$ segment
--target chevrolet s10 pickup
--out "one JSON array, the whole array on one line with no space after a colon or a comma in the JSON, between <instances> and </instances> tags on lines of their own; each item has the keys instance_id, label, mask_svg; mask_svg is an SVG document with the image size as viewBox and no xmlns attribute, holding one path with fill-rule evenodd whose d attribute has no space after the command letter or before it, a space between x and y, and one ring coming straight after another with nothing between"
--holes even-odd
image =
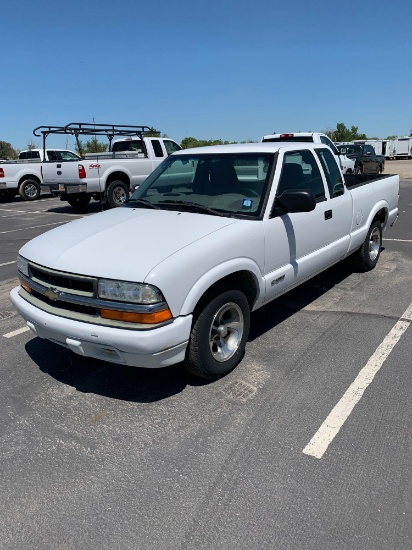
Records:
<instances>
[{"instance_id":1,"label":"chevrolet s10 pickup","mask_svg":"<svg viewBox=\"0 0 412 550\"><path fill-rule=\"evenodd\" d=\"M35 335L61 345L78 354L125 365L154 368L183 362L188 371L203 378L216 379L230 372L241 361L248 340L250 313L350 255L362 272L376 267L381 250L382 232L393 224L398 217L399 175L343 174L330 148L325 144L277 142L205 147L179 151L166 158L136 190L122 207L89 216L52 230L30 241L21 248L18 259L18 273L21 284L10 292L13 304Z\"/></svg>"}]
</instances>

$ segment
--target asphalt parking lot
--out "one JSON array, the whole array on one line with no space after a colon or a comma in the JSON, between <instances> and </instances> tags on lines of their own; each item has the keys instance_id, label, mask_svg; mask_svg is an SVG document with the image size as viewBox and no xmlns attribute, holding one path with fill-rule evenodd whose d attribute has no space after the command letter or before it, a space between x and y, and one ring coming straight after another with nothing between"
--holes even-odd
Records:
<instances>
[{"instance_id":1,"label":"asphalt parking lot","mask_svg":"<svg viewBox=\"0 0 412 550\"><path fill-rule=\"evenodd\" d=\"M30 239L58 225L100 211L98 202L84 215L46 194L32 204L18 200L0 204L0 261L1 429L0 468L1 475L0 546L6 550L37 549L69 550L78 549L276 549L409 550L412 546L412 485L410 471L412 448L411 393L412 277L412 185L406 161L402 166L399 222L384 234L383 249L377 268L368 274L358 273L345 261L253 314L252 329L244 360L229 376L210 384L192 378L179 366L154 371L124 367L82 357L31 334L11 306L9 292L16 284L16 256L20 247ZM396 172L398 161L387 163L385 173Z\"/></svg>"}]
</instances>

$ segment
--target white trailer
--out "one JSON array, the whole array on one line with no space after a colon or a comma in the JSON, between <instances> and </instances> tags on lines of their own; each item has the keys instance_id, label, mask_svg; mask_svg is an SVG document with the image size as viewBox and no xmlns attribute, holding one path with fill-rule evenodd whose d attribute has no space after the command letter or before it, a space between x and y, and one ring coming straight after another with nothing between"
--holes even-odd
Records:
<instances>
[{"instance_id":1,"label":"white trailer","mask_svg":"<svg viewBox=\"0 0 412 550\"><path fill-rule=\"evenodd\" d=\"M395 140L387 140L383 142L383 150L382 154L384 155L386 159L391 160L395 159L396 147Z\"/></svg>"},{"instance_id":2,"label":"white trailer","mask_svg":"<svg viewBox=\"0 0 412 550\"><path fill-rule=\"evenodd\" d=\"M395 150L394 153L394 157L397 159L407 158L408 159L412 158L412 137L408 136L403 137L399 137L394 140L394 146Z\"/></svg>"}]
</instances>

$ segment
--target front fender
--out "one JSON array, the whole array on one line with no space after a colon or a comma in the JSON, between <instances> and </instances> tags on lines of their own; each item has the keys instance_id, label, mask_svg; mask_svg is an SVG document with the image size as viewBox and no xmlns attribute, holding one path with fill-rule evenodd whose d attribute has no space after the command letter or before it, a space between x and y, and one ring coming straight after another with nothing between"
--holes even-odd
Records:
<instances>
[{"instance_id":1,"label":"front fender","mask_svg":"<svg viewBox=\"0 0 412 550\"><path fill-rule=\"evenodd\" d=\"M257 297L255 301L253 309L257 308L264 302L265 292L265 287L261 272L257 264L249 258L243 257L229 260L214 267L209 271L200 277L191 288L183 303L180 314L185 315L192 313L203 294L215 284L224 278L237 272L247 272L251 274L256 282L257 292Z\"/></svg>"}]
</instances>

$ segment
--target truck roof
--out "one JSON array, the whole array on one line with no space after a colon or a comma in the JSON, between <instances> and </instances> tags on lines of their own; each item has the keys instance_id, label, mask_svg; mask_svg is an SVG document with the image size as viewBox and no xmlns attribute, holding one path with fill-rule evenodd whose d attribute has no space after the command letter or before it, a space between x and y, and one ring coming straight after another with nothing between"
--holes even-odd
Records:
<instances>
[{"instance_id":1,"label":"truck roof","mask_svg":"<svg viewBox=\"0 0 412 550\"><path fill-rule=\"evenodd\" d=\"M46 151L69 151L69 149L48 147L47 146ZM29 149L20 151L20 153L23 153L31 151L43 152L43 148L32 148L34 149Z\"/></svg>"},{"instance_id":2,"label":"truck roof","mask_svg":"<svg viewBox=\"0 0 412 550\"><path fill-rule=\"evenodd\" d=\"M291 132L287 133L276 133L262 136L262 140L266 139L275 138L279 139L283 137L287 138L296 137L310 137L324 135L326 135L321 132Z\"/></svg>"},{"instance_id":3,"label":"truck roof","mask_svg":"<svg viewBox=\"0 0 412 550\"><path fill-rule=\"evenodd\" d=\"M328 146L322 143L304 142L259 142L257 143L235 144L209 146L186 149L175 152L174 155L199 154L232 153L274 153L283 148L288 148L289 150L312 149L324 148Z\"/></svg>"}]
</instances>

